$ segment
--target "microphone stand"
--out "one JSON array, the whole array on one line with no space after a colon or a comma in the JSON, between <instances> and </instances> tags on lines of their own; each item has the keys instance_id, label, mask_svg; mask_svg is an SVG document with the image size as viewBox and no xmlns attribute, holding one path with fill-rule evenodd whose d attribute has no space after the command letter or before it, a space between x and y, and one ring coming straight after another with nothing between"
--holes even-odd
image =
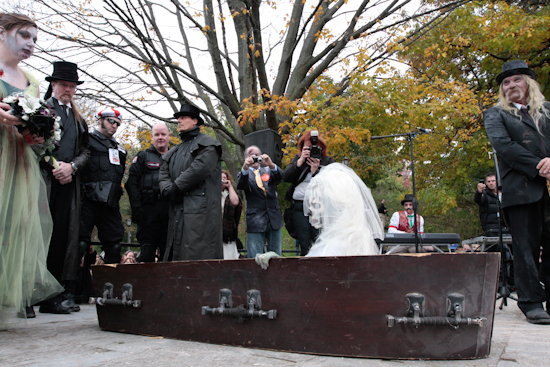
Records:
<instances>
[{"instance_id":1,"label":"microphone stand","mask_svg":"<svg viewBox=\"0 0 550 367\"><path fill-rule=\"evenodd\" d=\"M416 127L416 130L408 133L387 135L379 136L372 136L371 140L387 138L406 137L409 143L410 148L411 166L412 177L413 197L413 213L414 217L413 220L415 239L415 250L417 254L419 251L419 240L417 224L417 214L418 202L416 198L416 190L415 173L414 162L413 141L416 136L420 134L427 134L431 133L431 130Z\"/></svg>"},{"instance_id":2,"label":"microphone stand","mask_svg":"<svg viewBox=\"0 0 550 367\"><path fill-rule=\"evenodd\" d=\"M511 294L508 283L508 264L510 260L507 259L510 250L508 245L504 244L503 239L503 234L501 218L501 205L500 190L501 186L500 173L498 162L497 154L493 147L493 156L496 176L497 194L497 213L499 229L499 241L497 247L501 255L499 290L499 295L496 300L503 299L498 309L502 310L504 306L507 306L507 298L517 301L517 298L511 296Z\"/></svg>"}]
</instances>

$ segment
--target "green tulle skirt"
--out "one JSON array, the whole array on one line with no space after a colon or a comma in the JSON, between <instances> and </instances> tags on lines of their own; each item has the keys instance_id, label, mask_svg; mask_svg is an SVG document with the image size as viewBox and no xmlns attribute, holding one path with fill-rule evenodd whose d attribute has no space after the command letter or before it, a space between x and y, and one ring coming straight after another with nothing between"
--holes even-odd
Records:
<instances>
[{"instance_id":1,"label":"green tulle skirt","mask_svg":"<svg viewBox=\"0 0 550 367\"><path fill-rule=\"evenodd\" d=\"M46 262L53 224L49 209L46 188L39 169L37 156L14 127L0 125L0 327L7 325L17 312L25 307L54 296L64 290L47 269Z\"/></svg>"}]
</instances>

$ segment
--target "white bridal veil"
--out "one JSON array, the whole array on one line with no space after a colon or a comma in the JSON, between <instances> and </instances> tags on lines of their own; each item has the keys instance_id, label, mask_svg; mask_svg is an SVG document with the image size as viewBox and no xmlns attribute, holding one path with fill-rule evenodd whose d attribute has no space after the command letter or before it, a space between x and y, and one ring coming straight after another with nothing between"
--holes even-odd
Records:
<instances>
[{"instance_id":1,"label":"white bridal veil","mask_svg":"<svg viewBox=\"0 0 550 367\"><path fill-rule=\"evenodd\" d=\"M320 229L320 235L310 250L307 256L338 256L371 255L378 253L378 247L373 237L384 239L383 227L379 217L377 207L370 190L353 170L340 163L333 163L321 169L320 173L315 176L308 185L304 201L304 214L309 215L312 226Z\"/></svg>"}]
</instances>

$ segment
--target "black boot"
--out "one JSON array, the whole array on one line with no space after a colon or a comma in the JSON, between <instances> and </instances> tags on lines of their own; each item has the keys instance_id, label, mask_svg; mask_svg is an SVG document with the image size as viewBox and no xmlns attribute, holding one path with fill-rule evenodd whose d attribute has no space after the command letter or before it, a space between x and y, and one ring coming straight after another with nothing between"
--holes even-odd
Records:
<instances>
[{"instance_id":1,"label":"black boot","mask_svg":"<svg viewBox=\"0 0 550 367\"><path fill-rule=\"evenodd\" d=\"M74 302L74 295L71 293L65 293L64 296L65 300L62 301L61 304L64 307L68 309L72 312L79 312L80 310L80 306Z\"/></svg>"},{"instance_id":2,"label":"black boot","mask_svg":"<svg viewBox=\"0 0 550 367\"><path fill-rule=\"evenodd\" d=\"M156 246L150 243L143 243L141 246L141 253L139 258L139 262L154 262L155 260L155 256Z\"/></svg>"},{"instance_id":3,"label":"black boot","mask_svg":"<svg viewBox=\"0 0 550 367\"><path fill-rule=\"evenodd\" d=\"M27 318L27 319L31 318L35 318L36 316L33 306L26 306L25 309L18 312L17 315L20 318Z\"/></svg>"},{"instance_id":4,"label":"black boot","mask_svg":"<svg viewBox=\"0 0 550 367\"><path fill-rule=\"evenodd\" d=\"M122 248L120 244L114 244L116 245L102 246L103 251L105 252L105 256L104 260L105 264L116 264L120 263L121 259L121 250Z\"/></svg>"},{"instance_id":5,"label":"black boot","mask_svg":"<svg viewBox=\"0 0 550 367\"><path fill-rule=\"evenodd\" d=\"M42 313L65 314L70 314L70 310L69 309L62 306L61 301L62 299L60 295L57 296L51 299L41 302L39 312Z\"/></svg>"},{"instance_id":6,"label":"black boot","mask_svg":"<svg viewBox=\"0 0 550 367\"><path fill-rule=\"evenodd\" d=\"M67 280L65 283L65 291L63 294L63 300L61 303L62 306L68 309L72 312L76 312L80 311L80 307L74 301L74 294L76 283L76 281L72 280Z\"/></svg>"}]
</instances>

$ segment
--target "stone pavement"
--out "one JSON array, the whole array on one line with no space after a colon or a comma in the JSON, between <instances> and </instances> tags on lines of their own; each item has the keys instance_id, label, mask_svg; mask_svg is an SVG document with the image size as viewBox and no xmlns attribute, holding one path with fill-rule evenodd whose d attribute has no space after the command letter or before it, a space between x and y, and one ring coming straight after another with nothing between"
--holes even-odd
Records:
<instances>
[{"instance_id":1,"label":"stone pavement","mask_svg":"<svg viewBox=\"0 0 550 367\"><path fill-rule=\"evenodd\" d=\"M37 317L26 321L0 332L0 367L49 366L55 367L66 366L125 366L142 367L195 366L220 366L229 367L258 366L262 367L277 366L321 367L366 366L386 367L407 366L483 367L487 366L510 367L522 366L535 367L550 366L550 326L528 324L513 300L510 304L501 311L497 307L490 355L487 359L452 361L409 361L332 357L249 349L126 334L100 330L94 305L83 305L80 312L69 315L54 315L37 313Z\"/></svg>"}]
</instances>

